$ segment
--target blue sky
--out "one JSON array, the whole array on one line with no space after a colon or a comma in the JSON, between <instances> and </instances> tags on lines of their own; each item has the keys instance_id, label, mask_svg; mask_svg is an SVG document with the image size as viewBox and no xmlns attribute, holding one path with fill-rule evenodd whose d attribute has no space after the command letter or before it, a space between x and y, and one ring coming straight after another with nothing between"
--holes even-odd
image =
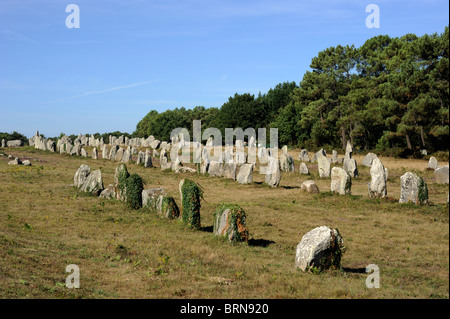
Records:
<instances>
[{"instance_id":1,"label":"blue sky","mask_svg":"<svg viewBox=\"0 0 450 319\"><path fill-rule=\"evenodd\" d=\"M161 0L155 1L133 0L70 0L0 0L0 132L18 131L30 137L38 130L47 136L57 136L62 132L69 134L121 131L132 133L137 123L152 109L159 111L181 107L191 108L200 105L207 107L219 107L234 93L264 93L280 82L291 81L298 83L309 68L311 60L320 51L339 44L361 46L367 39L380 34L387 34L393 37L411 33L419 35L441 33L449 22L449 5L447 0L414 1L342 0L307 1L299 0L258 1L254 0ZM365 7L373 2L380 7L380 29L367 29ZM80 7L80 29L66 28L66 6L73 3Z\"/></svg>"}]
</instances>

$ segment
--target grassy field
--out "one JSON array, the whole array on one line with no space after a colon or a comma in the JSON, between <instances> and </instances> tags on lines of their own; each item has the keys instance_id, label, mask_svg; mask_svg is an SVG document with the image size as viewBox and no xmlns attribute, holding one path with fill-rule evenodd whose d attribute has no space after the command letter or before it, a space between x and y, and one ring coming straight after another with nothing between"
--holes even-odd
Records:
<instances>
[{"instance_id":1,"label":"grassy field","mask_svg":"<svg viewBox=\"0 0 450 319\"><path fill-rule=\"evenodd\" d=\"M165 220L143 209L135 211L129 210L124 203L85 195L73 188L73 177L80 164L89 164L92 170L102 169L104 185L112 184L117 162L49 153L26 147L14 149L0 149L4 153L31 159L32 167L7 165L7 157L0 157L0 298L381 298L449 298L449 212L447 203L448 185L433 184L433 171L426 171L426 160L404 160L380 157L389 170L388 199L368 199L367 184L370 179L369 169L359 165L359 178L353 179L352 195L342 196L330 194L330 179L318 179L317 165L308 163L312 176L283 172L280 187L271 188L262 183L264 176L255 172L253 185L240 185L235 181L198 175L163 172L158 168L145 168L132 164L127 165L129 172L141 175L147 188L162 187L180 204L178 185L180 180L187 177L199 183L204 189L201 217L202 229L198 231L187 229L178 220ZM294 268L295 249L305 232L322 225L338 228L344 239L346 251L342 258L342 269L315 274L302 272ZM237 203L246 210L250 239L249 244L232 244L214 237L212 230L214 210L220 202ZM400 192L400 176L407 171L417 172L428 184L430 204L422 207L398 203ZM78 290L65 288L66 268L69 264L78 264L81 274L81 286ZM376 263L380 269L380 289L368 289L365 284L366 279L365 266ZM299 186L306 179L315 179L321 194L304 193ZM296 160L300 150L289 150ZM363 156L354 156L360 165Z\"/></svg>"}]
</instances>

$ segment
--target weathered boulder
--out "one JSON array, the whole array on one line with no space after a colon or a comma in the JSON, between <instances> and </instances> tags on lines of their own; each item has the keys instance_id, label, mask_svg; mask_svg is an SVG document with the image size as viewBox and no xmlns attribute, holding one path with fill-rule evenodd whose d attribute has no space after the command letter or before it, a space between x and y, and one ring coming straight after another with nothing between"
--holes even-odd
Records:
<instances>
[{"instance_id":1,"label":"weathered boulder","mask_svg":"<svg viewBox=\"0 0 450 319\"><path fill-rule=\"evenodd\" d=\"M343 169L339 167L333 167L332 171L331 172L331 192L335 192L340 194L341 195L351 194L351 184L352 186L351 178L347 172Z\"/></svg>"},{"instance_id":2,"label":"weathered boulder","mask_svg":"<svg viewBox=\"0 0 450 319\"><path fill-rule=\"evenodd\" d=\"M253 180L253 169L254 165L252 164L246 163L248 164L243 164L239 169L239 171L236 177L237 182L240 184L251 184Z\"/></svg>"},{"instance_id":3,"label":"weathered boulder","mask_svg":"<svg viewBox=\"0 0 450 319\"><path fill-rule=\"evenodd\" d=\"M439 168L439 165L437 159L433 156L431 156L428 163L427 168L428 169L435 170Z\"/></svg>"},{"instance_id":4,"label":"weathered boulder","mask_svg":"<svg viewBox=\"0 0 450 319\"><path fill-rule=\"evenodd\" d=\"M231 242L248 242L249 233L246 224L246 214L244 210L238 205L228 204L224 203L219 206L216 210L214 214L214 222L213 231L214 235L223 237L227 238Z\"/></svg>"},{"instance_id":5,"label":"weathered boulder","mask_svg":"<svg viewBox=\"0 0 450 319\"><path fill-rule=\"evenodd\" d=\"M8 165L22 165L22 164L21 160L17 157L15 157L13 161L10 161L9 160Z\"/></svg>"},{"instance_id":6,"label":"weathered boulder","mask_svg":"<svg viewBox=\"0 0 450 319\"><path fill-rule=\"evenodd\" d=\"M361 165L368 167L371 167L372 165L373 160L377 158L377 155L373 153L369 153L367 154L366 154L361 163Z\"/></svg>"},{"instance_id":7,"label":"weathered boulder","mask_svg":"<svg viewBox=\"0 0 450 319\"><path fill-rule=\"evenodd\" d=\"M100 193L99 197L101 198L110 199L114 199L116 198L115 189L114 185L110 184Z\"/></svg>"},{"instance_id":8,"label":"weathered boulder","mask_svg":"<svg viewBox=\"0 0 450 319\"><path fill-rule=\"evenodd\" d=\"M377 198L379 197L383 198L387 196L386 175L385 167L378 158L373 160L370 172L371 177L371 181L368 185L369 197Z\"/></svg>"},{"instance_id":9,"label":"weathered boulder","mask_svg":"<svg viewBox=\"0 0 450 319\"><path fill-rule=\"evenodd\" d=\"M182 166L178 167L175 171L175 173L197 173L197 170L189 167L185 167Z\"/></svg>"},{"instance_id":10,"label":"weathered boulder","mask_svg":"<svg viewBox=\"0 0 450 319\"><path fill-rule=\"evenodd\" d=\"M79 188L83 185L90 173L90 168L88 165L82 164L76 172L74 176L74 187L75 185L78 189Z\"/></svg>"},{"instance_id":11,"label":"weathered boulder","mask_svg":"<svg viewBox=\"0 0 450 319\"><path fill-rule=\"evenodd\" d=\"M437 169L434 171L434 175L436 183L441 184L449 184L449 165L447 165Z\"/></svg>"},{"instance_id":12,"label":"weathered boulder","mask_svg":"<svg viewBox=\"0 0 450 319\"><path fill-rule=\"evenodd\" d=\"M304 181L301 185L301 189L309 193L319 193L319 189L313 180L306 180L308 181Z\"/></svg>"},{"instance_id":13,"label":"weathered boulder","mask_svg":"<svg viewBox=\"0 0 450 319\"><path fill-rule=\"evenodd\" d=\"M31 166L31 162L29 160L25 160L21 163L25 166Z\"/></svg>"},{"instance_id":14,"label":"weathered boulder","mask_svg":"<svg viewBox=\"0 0 450 319\"><path fill-rule=\"evenodd\" d=\"M332 229L327 226L322 226L314 229L304 235L301 240L296 249L295 262L295 267L299 268L303 271L307 271L313 269L324 270L332 268L336 269L340 269L340 263L343 252L343 239L337 229Z\"/></svg>"},{"instance_id":15,"label":"weathered boulder","mask_svg":"<svg viewBox=\"0 0 450 319\"><path fill-rule=\"evenodd\" d=\"M410 201L417 205L421 205L428 202L428 189L426 184L422 178L415 174L411 172L407 172L400 177L401 185L401 193L399 201L401 203L406 203Z\"/></svg>"},{"instance_id":16,"label":"weathered boulder","mask_svg":"<svg viewBox=\"0 0 450 319\"><path fill-rule=\"evenodd\" d=\"M23 142L20 140L10 140L12 141L7 141L7 147L19 147L23 145Z\"/></svg>"},{"instance_id":17,"label":"weathered boulder","mask_svg":"<svg viewBox=\"0 0 450 319\"><path fill-rule=\"evenodd\" d=\"M308 175L310 174L307 166L305 163L301 163L299 169L299 173L301 174Z\"/></svg>"},{"instance_id":18,"label":"weathered boulder","mask_svg":"<svg viewBox=\"0 0 450 319\"><path fill-rule=\"evenodd\" d=\"M103 185L102 175L100 170L95 170L89 174L80 189L80 191L91 193L95 195L100 195L104 188Z\"/></svg>"}]
</instances>

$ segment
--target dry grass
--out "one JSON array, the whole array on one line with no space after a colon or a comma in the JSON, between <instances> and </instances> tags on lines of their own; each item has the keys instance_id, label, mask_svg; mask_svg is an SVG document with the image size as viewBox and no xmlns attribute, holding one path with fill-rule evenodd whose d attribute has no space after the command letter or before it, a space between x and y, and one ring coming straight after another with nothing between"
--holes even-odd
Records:
<instances>
[{"instance_id":1,"label":"dry grass","mask_svg":"<svg viewBox=\"0 0 450 319\"><path fill-rule=\"evenodd\" d=\"M144 210L131 211L122 203L79 194L72 186L74 173L81 164L89 164L92 170L101 168L105 186L112 183L117 162L46 153L29 148L3 150L14 155L32 158L33 167L9 166L6 157L0 157L0 298L449 298L449 233L447 196L448 185L433 185L433 173L425 170L426 161L380 158L390 171L387 201L367 198L368 168L359 167L360 177L353 180L352 196L330 195L330 179L318 179L316 165L308 164L313 176L303 176L296 173L283 173L281 187L273 189L262 184L263 176L255 173L253 185L240 185L231 180L203 176L162 172L159 168L145 168L130 164L128 170L143 177L147 188L161 186L180 204L178 186L180 178L189 177L203 186L205 195L201 215L203 229L199 231L188 230L177 221L164 220ZM294 269L295 248L305 232L322 225L339 228L347 250L342 259L342 270L326 272L316 275ZM238 204L247 211L250 236L249 245L233 245L214 237L211 231L215 206L224 201ZM431 204L423 207L398 203L400 192L399 176L408 170L417 171L428 182ZM373 263L379 266L381 274L381 289L368 289L365 285L365 266ZM81 271L81 289L68 289L64 286L68 264L77 264ZM300 191L300 183L307 179L315 179L322 193L317 196ZM297 159L299 150L291 150L291 154ZM363 158L356 156L357 163Z\"/></svg>"}]
</instances>

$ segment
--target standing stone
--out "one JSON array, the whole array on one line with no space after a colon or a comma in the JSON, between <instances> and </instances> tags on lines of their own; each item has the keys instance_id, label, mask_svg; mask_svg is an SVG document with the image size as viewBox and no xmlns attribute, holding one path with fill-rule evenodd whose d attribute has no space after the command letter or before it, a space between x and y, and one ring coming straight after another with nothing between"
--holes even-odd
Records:
<instances>
[{"instance_id":1,"label":"standing stone","mask_svg":"<svg viewBox=\"0 0 450 319\"><path fill-rule=\"evenodd\" d=\"M249 163L245 164L243 164L240 168L236 178L239 184L251 184L253 180L253 169L254 165Z\"/></svg>"},{"instance_id":2,"label":"standing stone","mask_svg":"<svg viewBox=\"0 0 450 319\"><path fill-rule=\"evenodd\" d=\"M373 153L369 153L367 154L366 154L362 161L362 165L367 167L371 167L372 165L373 160L377 158L377 155Z\"/></svg>"},{"instance_id":3,"label":"standing stone","mask_svg":"<svg viewBox=\"0 0 450 319\"><path fill-rule=\"evenodd\" d=\"M227 238L231 242L248 242L249 233L246 224L246 214L244 210L238 205L226 204L221 204L216 210L214 214L214 221L213 232L215 236L219 236Z\"/></svg>"},{"instance_id":4,"label":"standing stone","mask_svg":"<svg viewBox=\"0 0 450 319\"><path fill-rule=\"evenodd\" d=\"M294 161L291 155L288 154L283 152L280 156L280 165L281 171L286 172L292 172L295 170Z\"/></svg>"},{"instance_id":5,"label":"standing stone","mask_svg":"<svg viewBox=\"0 0 450 319\"><path fill-rule=\"evenodd\" d=\"M308 181L304 181L301 185L301 189L309 193L319 193L319 189L313 180L306 180Z\"/></svg>"},{"instance_id":6,"label":"standing stone","mask_svg":"<svg viewBox=\"0 0 450 319\"><path fill-rule=\"evenodd\" d=\"M299 161L308 162L310 161L309 154L308 156L308 151L306 149L302 149L298 158Z\"/></svg>"},{"instance_id":7,"label":"standing stone","mask_svg":"<svg viewBox=\"0 0 450 319\"><path fill-rule=\"evenodd\" d=\"M115 161L121 162L123 157L124 157L124 152L125 152L123 148L119 147L118 148L116 154L114 158Z\"/></svg>"},{"instance_id":8,"label":"standing stone","mask_svg":"<svg viewBox=\"0 0 450 319\"><path fill-rule=\"evenodd\" d=\"M2 139L1 143L1 147L4 148L6 147L6 143L5 139Z\"/></svg>"},{"instance_id":9,"label":"standing stone","mask_svg":"<svg viewBox=\"0 0 450 319\"><path fill-rule=\"evenodd\" d=\"M268 159L268 163L265 174L265 183L272 187L278 187L280 183L281 179L281 177L280 160L271 156Z\"/></svg>"},{"instance_id":10,"label":"standing stone","mask_svg":"<svg viewBox=\"0 0 450 319\"><path fill-rule=\"evenodd\" d=\"M322 156L326 157L327 155L325 150L324 149L320 149L318 152L314 153L313 158L312 156L311 162L316 163L314 162L318 162L318 157Z\"/></svg>"},{"instance_id":11,"label":"standing stone","mask_svg":"<svg viewBox=\"0 0 450 319\"><path fill-rule=\"evenodd\" d=\"M299 169L299 173L301 174L308 175L310 174L307 166L305 163L301 163Z\"/></svg>"},{"instance_id":12,"label":"standing stone","mask_svg":"<svg viewBox=\"0 0 450 319\"><path fill-rule=\"evenodd\" d=\"M150 147L153 149L157 149L160 145L160 141L155 139L156 140L154 140L150 143Z\"/></svg>"},{"instance_id":13,"label":"standing stone","mask_svg":"<svg viewBox=\"0 0 450 319\"><path fill-rule=\"evenodd\" d=\"M336 192L342 195L350 194L351 192L351 178L347 172L343 169L339 167L333 167L332 171L331 172L331 192Z\"/></svg>"},{"instance_id":14,"label":"standing stone","mask_svg":"<svg viewBox=\"0 0 450 319\"><path fill-rule=\"evenodd\" d=\"M83 148L81 148L81 156L83 157L87 157L88 156L86 150Z\"/></svg>"},{"instance_id":15,"label":"standing stone","mask_svg":"<svg viewBox=\"0 0 450 319\"><path fill-rule=\"evenodd\" d=\"M224 177L228 179L236 180L236 170L237 166L236 163L225 163L224 166Z\"/></svg>"},{"instance_id":16,"label":"standing stone","mask_svg":"<svg viewBox=\"0 0 450 319\"><path fill-rule=\"evenodd\" d=\"M160 155L160 164L161 170L164 170L171 169L172 165L172 163L168 161L167 155L166 154L166 150L164 149L162 149Z\"/></svg>"},{"instance_id":17,"label":"standing stone","mask_svg":"<svg viewBox=\"0 0 450 319\"><path fill-rule=\"evenodd\" d=\"M345 162L344 165L346 172L352 177L358 177L358 172L356 160L353 158L351 158L351 159Z\"/></svg>"},{"instance_id":18,"label":"standing stone","mask_svg":"<svg viewBox=\"0 0 450 319\"><path fill-rule=\"evenodd\" d=\"M281 150L282 152L282 154L288 154L288 149L287 145L284 145Z\"/></svg>"},{"instance_id":19,"label":"standing stone","mask_svg":"<svg viewBox=\"0 0 450 319\"><path fill-rule=\"evenodd\" d=\"M180 181L179 187L181 198L182 207L181 218L184 224L194 228L199 229L201 225L201 219L200 212L201 204L202 192L199 186L194 182L188 179L184 179Z\"/></svg>"},{"instance_id":20,"label":"standing stone","mask_svg":"<svg viewBox=\"0 0 450 319\"><path fill-rule=\"evenodd\" d=\"M92 159L96 159L94 160L98 159L98 153L97 148L94 147L92 151Z\"/></svg>"},{"instance_id":21,"label":"standing stone","mask_svg":"<svg viewBox=\"0 0 450 319\"><path fill-rule=\"evenodd\" d=\"M383 198L387 196L386 175L385 169L383 165L380 160L377 158L373 160L371 170L370 168L371 181L368 185L369 197L376 198L380 197Z\"/></svg>"},{"instance_id":22,"label":"standing stone","mask_svg":"<svg viewBox=\"0 0 450 319\"><path fill-rule=\"evenodd\" d=\"M144 165L145 159L145 153L141 151L139 151L136 162L137 165Z\"/></svg>"},{"instance_id":23,"label":"standing stone","mask_svg":"<svg viewBox=\"0 0 450 319\"><path fill-rule=\"evenodd\" d=\"M222 163L220 162L215 161L211 161L209 164L208 172L210 176L215 177L222 177L224 173L224 168Z\"/></svg>"},{"instance_id":24,"label":"standing stone","mask_svg":"<svg viewBox=\"0 0 450 319\"><path fill-rule=\"evenodd\" d=\"M317 157L318 169L320 179L321 178L327 178L330 176L331 170L331 160L327 157L322 154L324 153L319 153Z\"/></svg>"},{"instance_id":25,"label":"standing stone","mask_svg":"<svg viewBox=\"0 0 450 319\"><path fill-rule=\"evenodd\" d=\"M74 187L75 185L78 189L79 188L83 185L90 173L90 167L87 165L84 164L80 166L80 167L76 172L74 176Z\"/></svg>"},{"instance_id":26,"label":"standing stone","mask_svg":"<svg viewBox=\"0 0 450 319\"><path fill-rule=\"evenodd\" d=\"M332 229L326 226L322 226L314 229L304 235L301 240L296 249L295 263L295 267L299 268L303 271L307 271L312 268L316 268L319 270L323 270L331 268L338 269L340 268L340 264L343 246L343 239L340 235L337 229Z\"/></svg>"},{"instance_id":27,"label":"standing stone","mask_svg":"<svg viewBox=\"0 0 450 319\"><path fill-rule=\"evenodd\" d=\"M52 140L51 139L47 141L47 150L49 150L51 152L56 152L56 143Z\"/></svg>"},{"instance_id":28,"label":"standing stone","mask_svg":"<svg viewBox=\"0 0 450 319\"><path fill-rule=\"evenodd\" d=\"M148 148L145 153L144 160L144 166L145 168L152 167L153 167L152 158L151 153L150 155L150 151Z\"/></svg>"},{"instance_id":29,"label":"standing stone","mask_svg":"<svg viewBox=\"0 0 450 319\"><path fill-rule=\"evenodd\" d=\"M109 159L112 160L116 160L116 156L119 149L120 149L119 146L112 144L112 146L109 153Z\"/></svg>"},{"instance_id":30,"label":"standing stone","mask_svg":"<svg viewBox=\"0 0 450 319\"><path fill-rule=\"evenodd\" d=\"M436 158L433 156L431 156L428 163L427 168L428 169L435 170L439 168L438 162Z\"/></svg>"},{"instance_id":31,"label":"standing stone","mask_svg":"<svg viewBox=\"0 0 450 319\"><path fill-rule=\"evenodd\" d=\"M91 193L98 196L102 192L104 188L103 186L102 175L100 170L96 170L94 171L88 175L85 181L81 187L80 190L86 192Z\"/></svg>"},{"instance_id":32,"label":"standing stone","mask_svg":"<svg viewBox=\"0 0 450 319\"><path fill-rule=\"evenodd\" d=\"M174 171L178 170L179 168L183 167L183 164L182 164L180 159L178 155L172 165L171 169Z\"/></svg>"},{"instance_id":33,"label":"standing stone","mask_svg":"<svg viewBox=\"0 0 450 319\"><path fill-rule=\"evenodd\" d=\"M154 212L165 218L174 219L178 218L180 214L178 207L174 201L173 197L167 195L162 188L151 188L153 189L142 190L142 207L148 207Z\"/></svg>"},{"instance_id":34,"label":"standing stone","mask_svg":"<svg viewBox=\"0 0 450 319\"><path fill-rule=\"evenodd\" d=\"M410 201L417 205L421 205L428 202L428 189L426 184L422 178L411 172L408 172L400 177L401 185L401 193L399 201L401 203L406 203Z\"/></svg>"},{"instance_id":35,"label":"standing stone","mask_svg":"<svg viewBox=\"0 0 450 319\"><path fill-rule=\"evenodd\" d=\"M102 151L102 158L105 159L109 159L109 153L107 144L103 144Z\"/></svg>"},{"instance_id":36,"label":"standing stone","mask_svg":"<svg viewBox=\"0 0 450 319\"><path fill-rule=\"evenodd\" d=\"M436 183L441 184L449 184L449 165L445 165L447 166L444 166L435 170L434 173Z\"/></svg>"},{"instance_id":37,"label":"standing stone","mask_svg":"<svg viewBox=\"0 0 450 319\"><path fill-rule=\"evenodd\" d=\"M132 151L129 146L127 149L127 150L124 151L123 154L121 161L123 163L129 163L127 162L131 161L132 157Z\"/></svg>"},{"instance_id":38,"label":"standing stone","mask_svg":"<svg viewBox=\"0 0 450 319\"><path fill-rule=\"evenodd\" d=\"M334 164L338 163L338 154L336 150L333 150L332 152L331 163Z\"/></svg>"}]
</instances>

